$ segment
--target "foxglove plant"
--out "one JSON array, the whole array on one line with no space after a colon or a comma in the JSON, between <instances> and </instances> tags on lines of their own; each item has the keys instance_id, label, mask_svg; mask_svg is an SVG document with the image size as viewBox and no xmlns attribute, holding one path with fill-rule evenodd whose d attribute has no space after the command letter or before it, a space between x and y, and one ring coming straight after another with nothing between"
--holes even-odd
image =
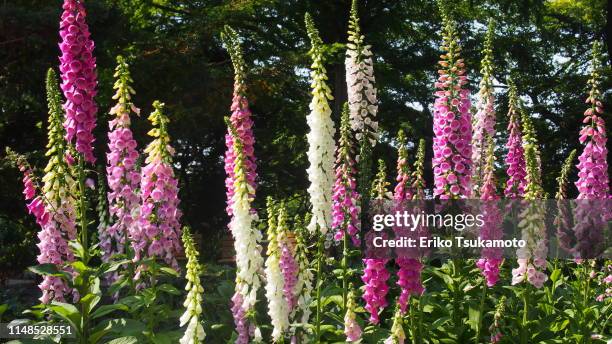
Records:
<instances>
[{"instance_id":1,"label":"foxglove plant","mask_svg":"<svg viewBox=\"0 0 612 344\"><path fill-rule=\"evenodd\" d=\"M512 284L515 285L525 281L528 282L537 288L541 288L548 277L544 272L546 269L546 258L547 253L546 236L546 230L544 214L545 210L542 205L543 191L542 187L538 183L539 178L537 154L534 146L527 137L525 149L527 172L527 185L524 199L529 202L521 210L519 226L522 233L522 239L526 242L525 246L518 249L517 254L519 267L512 270Z\"/></svg>"},{"instance_id":2,"label":"foxglove plant","mask_svg":"<svg viewBox=\"0 0 612 344\"><path fill-rule=\"evenodd\" d=\"M483 225L480 230L479 238L483 240L498 240L503 239L503 233L500 225L503 219L499 208L497 202L500 198L496 190L494 146L492 136L489 135L487 145L487 157L483 172L483 184L479 193L482 204ZM491 287L495 285L499 279L499 267L502 261L503 249L491 247L482 248L481 257L476 263L477 266L481 271L485 278L487 286Z\"/></svg>"},{"instance_id":3,"label":"foxglove plant","mask_svg":"<svg viewBox=\"0 0 612 344\"><path fill-rule=\"evenodd\" d=\"M132 112L139 116L140 110L131 102L131 97L135 92L131 86L132 80L127 63L123 57L118 56L114 77L116 81L113 88L117 91L112 99L117 100L117 104L111 108L110 114L115 116L109 123L107 163L106 173L109 190L107 194L112 225L99 233L100 246L102 250L102 260L107 263L112 255L124 253L128 234L131 238L138 236L137 221L139 217L140 200L138 192L140 184L140 174L137 167L137 162L139 155L136 149L137 145L130 128L131 123L130 116Z\"/></svg>"},{"instance_id":4,"label":"foxglove plant","mask_svg":"<svg viewBox=\"0 0 612 344\"><path fill-rule=\"evenodd\" d=\"M436 99L434 105L434 135L433 144L434 196L443 199L469 198L472 190L471 184L472 152L471 146L472 126L470 108L469 90L465 87L468 81L465 68L464 60L460 58L461 49L456 31L456 25L447 13L445 6L440 4L443 20L443 43L441 48L445 53L441 55L439 77L434 86L438 89L435 93Z\"/></svg>"},{"instance_id":5,"label":"foxglove plant","mask_svg":"<svg viewBox=\"0 0 612 344\"><path fill-rule=\"evenodd\" d=\"M65 155L68 149L67 145L64 139L65 132L62 125L63 113L61 107L61 96L58 88L56 75L53 70L49 69L46 83L49 113L48 142L46 155L49 159L42 181L42 194L45 201L45 212L49 214L50 218L39 234L40 243L38 245L40 253L37 259L39 263L51 263L60 265L74 261L74 255L67 242L77 238L77 189L75 180L72 174L72 170L65 160ZM43 281L39 286L43 292L41 300L44 304L53 301L63 301L70 291L65 281L53 276L44 276Z\"/></svg>"},{"instance_id":6,"label":"foxglove plant","mask_svg":"<svg viewBox=\"0 0 612 344\"><path fill-rule=\"evenodd\" d=\"M490 20L488 26L483 53L484 56L481 62L481 68L482 78L478 95L477 110L474 121L474 131L472 139L473 185L474 196L478 196L484 182L485 174L484 168L487 163L487 157L489 137L494 137L495 133L496 114L494 106L495 101L493 87L493 45L494 25L492 20Z\"/></svg>"},{"instance_id":7,"label":"foxglove plant","mask_svg":"<svg viewBox=\"0 0 612 344\"><path fill-rule=\"evenodd\" d=\"M506 172L508 176L504 193L505 197L510 199L523 198L526 185L526 176L525 155L522 143L522 133L518 111L518 98L516 86L511 78L508 79L509 95L508 115L509 119L508 129L509 137L506 146L508 150L505 161L508 166Z\"/></svg>"},{"instance_id":8,"label":"foxglove plant","mask_svg":"<svg viewBox=\"0 0 612 344\"><path fill-rule=\"evenodd\" d=\"M286 230L286 217L285 210L283 205L279 206L275 205L271 199L268 199L267 214L268 212L268 221L267 236L268 244L267 253L268 257L265 263L266 284L265 288L268 301L268 313L271 319L271 323L273 328L272 335L273 342L278 342L282 339L285 332L289 326L289 309L287 301L284 294L284 277L280 265L280 261L281 255L278 234L281 230Z\"/></svg>"},{"instance_id":9,"label":"foxglove plant","mask_svg":"<svg viewBox=\"0 0 612 344\"><path fill-rule=\"evenodd\" d=\"M500 342L503 336L502 330L502 323L505 311L506 296L502 296L497 304L496 309L494 315L494 320L489 329L491 334L490 341L491 344L496 344Z\"/></svg>"},{"instance_id":10,"label":"foxglove plant","mask_svg":"<svg viewBox=\"0 0 612 344\"><path fill-rule=\"evenodd\" d=\"M376 120L378 109L377 90L375 84L371 47L368 45L364 44L364 37L360 29L358 11L357 0L353 0L350 13L347 48L345 62L348 99L348 103L350 111L350 124L351 128L355 133L355 138L358 143L365 137L373 147L375 145L378 137L378 124Z\"/></svg>"},{"instance_id":11,"label":"foxglove plant","mask_svg":"<svg viewBox=\"0 0 612 344\"><path fill-rule=\"evenodd\" d=\"M159 257L178 271L178 265L176 257L183 250L180 242L181 230L180 226L181 212L179 208L178 183L175 177L172 165L172 158L175 152L170 143L168 128L169 119L164 113L164 104L156 100L153 104L154 110L148 118L154 127L148 133L153 139L143 152L147 155L141 174L141 207L138 221L137 230L132 230L130 234L134 256L133 260L136 264L145 257ZM142 265L134 278L138 279L142 270Z\"/></svg>"},{"instance_id":12,"label":"foxglove plant","mask_svg":"<svg viewBox=\"0 0 612 344\"><path fill-rule=\"evenodd\" d=\"M63 105L65 113L64 127L66 132L65 136L68 142L75 143L76 151L83 155L84 160L91 163L95 162L92 145L94 141L93 131L96 125L96 118L97 106L94 99L97 92L96 60L93 56L94 43L90 38L90 33L86 20L86 12L82 0L64 0L60 26L60 35L62 40L59 46L61 51L60 62L60 69L62 82L61 87L67 102Z\"/></svg>"},{"instance_id":13,"label":"foxglove plant","mask_svg":"<svg viewBox=\"0 0 612 344\"><path fill-rule=\"evenodd\" d=\"M558 243L560 247L568 252L573 252L573 238L571 237L572 223L572 209L571 205L567 199L568 186L569 182L569 177L577 152L575 149L571 151L562 167L560 175L557 179L558 185L558 190L555 196L557 203L557 215L555 218L555 223Z\"/></svg>"},{"instance_id":14,"label":"foxglove plant","mask_svg":"<svg viewBox=\"0 0 612 344\"><path fill-rule=\"evenodd\" d=\"M309 250L306 240L306 234L307 236L305 224L309 221L296 217L295 222L295 226L296 230L294 232L296 241L295 254L298 267L297 281L295 286L296 298L296 304L295 313L293 316L296 322L305 324L309 323L311 312L310 307L312 299L312 285L313 275L310 268L310 263L308 259ZM306 332L310 332L307 328Z\"/></svg>"},{"instance_id":15,"label":"foxglove plant","mask_svg":"<svg viewBox=\"0 0 612 344\"><path fill-rule=\"evenodd\" d=\"M201 268L200 264L198 260L199 254L195 246L193 238L188 227L184 227L182 235L182 240L187 259L186 270L186 278L187 282L185 289L188 293L183 305L186 309L180 319L180 327L187 325L184 335L179 341L180 344L192 344L201 343L205 337L205 333L202 325L200 321L200 317L202 312L202 301L203 289L200 278Z\"/></svg>"},{"instance_id":16,"label":"foxglove plant","mask_svg":"<svg viewBox=\"0 0 612 344\"><path fill-rule=\"evenodd\" d=\"M344 333L346 336L346 342L357 342L361 340L362 330L357 321L357 317L355 312L356 306L354 291L351 285L347 298L346 312L344 318Z\"/></svg>"},{"instance_id":17,"label":"foxglove plant","mask_svg":"<svg viewBox=\"0 0 612 344\"><path fill-rule=\"evenodd\" d=\"M327 78L322 47L323 43L310 15L307 13L305 17L306 28L311 42L311 48L309 54L312 60L311 71L311 77L312 99L310 105L311 112L307 116L307 123L310 129L307 136L309 146L307 154L310 165L307 170L310 183L308 190L312 207L312 218L308 228L312 234L318 229L324 235L330 227L332 222L332 193L334 181L334 157L335 145L334 140L335 128L331 116L331 111L328 101L333 99L331 91L326 82Z\"/></svg>"},{"instance_id":18,"label":"foxglove plant","mask_svg":"<svg viewBox=\"0 0 612 344\"><path fill-rule=\"evenodd\" d=\"M288 310L290 316L294 315L296 310L298 294L296 288L298 283L299 271L299 266L296 255L297 254L296 249L295 242L290 239L288 226L278 226L278 233L277 240L279 245L280 257L279 265L283 276L283 292L285 300L287 304ZM282 208L283 213L286 213L286 209Z\"/></svg>"},{"instance_id":19,"label":"foxglove plant","mask_svg":"<svg viewBox=\"0 0 612 344\"><path fill-rule=\"evenodd\" d=\"M332 228L334 232L334 237L336 241L341 241L345 235L349 236L354 246L359 246L360 241L359 236L360 225L359 218L360 209L359 206L359 195L356 190L355 171L355 162L352 157L350 135L349 113L346 102L342 113L339 144L337 152L335 182L333 192L333 206L332 211L333 215Z\"/></svg>"},{"instance_id":20,"label":"foxglove plant","mask_svg":"<svg viewBox=\"0 0 612 344\"><path fill-rule=\"evenodd\" d=\"M421 281L421 273L423 266L418 256L412 253L418 250L409 249L394 259L399 268L397 274L398 279L397 284L401 287L401 292L398 301L402 314L406 312L411 295L420 296L424 291ZM402 130L400 130L397 137L398 143L398 153L396 185L394 192L394 205L398 211L402 211L406 210L407 202L413 199L411 175L408 160L408 151L406 145L406 139ZM414 234L419 234L419 231L408 231L400 227L394 227L395 237L408 237Z\"/></svg>"},{"instance_id":21,"label":"foxglove plant","mask_svg":"<svg viewBox=\"0 0 612 344\"><path fill-rule=\"evenodd\" d=\"M374 258L366 258L362 260L365 266L363 273L362 280L365 284L364 289L363 298L366 304L365 309L370 313L370 317L369 321L373 324L379 324L379 312L387 306L386 296L388 292L387 280L389 279L390 275L385 266L389 259L376 257ZM386 180L386 167L383 160L379 160L379 170L373 183L372 192L373 207L381 213L384 211L385 203L391 200L392 197L387 189L389 184Z\"/></svg>"},{"instance_id":22,"label":"foxglove plant","mask_svg":"<svg viewBox=\"0 0 612 344\"><path fill-rule=\"evenodd\" d=\"M420 138L418 147L417 154L412 174L412 180L413 200L425 200L425 186L424 169L425 157L426 141Z\"/></svg>"},{"instance_id":23,"label":"foxglove plant","mask_svg":"<svg viewBox=\"0 0 612 344\"><path fill-rule=\"evenodd\" d=\"M248 158L244 153L244 148L238 131L233 125L230 118L226 118L226 123L232 136L233 152L231 163L234 167L232 175L232 199L229 203L232 209L229 228L234 238L234 247L236 254L236 264L237 268L235 293L232 299L233 304L232 311L238 335L236 344L247 344L251 337L259 337L259 331L252 318L257 297L257 292L261 285L259 273L263 266L263 258L261 254L261 247L259 243L262 238L261 232L253 226L258 216L252 211L251 204L252 200L251 195L252 190L247 176L249 172L248 165Z\"/></svg>"},{"instance_id":24,"label":"foxglove plant","mask_svg":"<svg viewBox=\"0 0 612 344\"><path fill-rule=\"evenodd\" d=\"M384 342L384 344L404 344L406 337L403 327L403 312L399 307L395 313L392 326L390 335Z\"/></svg>"},{"instance_id":25,"label":"foxglove plant","mask_svg":"<svg viewBox=\"0 0 612 344\"><path fill-rule=\"evenodd\" d=\"M256 166L256 159L254 153L254 147L255 139L253 133L253 121L251 117L251 113L246 95L246 65L244 61L242 49L238 34L229 26L226 25L221 37L232 61L234 72L234 88L231 109L230 121L242 143L243 148L245 175L248 187L248 195L251 200L255 198L256 182L257 177ZM231 216L233 211L231 202L233 201L235 176L234 174L236 157L238 153L234 149L233 135L228 131L225 137L226 144L225 163L226 179L227 207L226 211Z\"/></svg>"},{"instance_id":26,"label":"foxglove plant","mask_svg":"<svg viewBox=\"0 0 612 344\"><path fill-rule=\"evenodd\" d=\"M601 52L601 47L599 42L593 43L593 52L591 76L588 82L591 88L586 102L590 107L584 112L585 117L583 121L584 125L580 132L579 142L585 146L583 151L579 157L578 172L579 179L576 183L579 192L578 199L605 199L610 197L607 156L607 137L606 133L605 122L602 116L603 112L603 105L601 101L602 94L599 89L601 62L600 58Z\"/></svg>"},{"instance_id":27,"label":"foxglove plant","mask_svg":"<svg viewBox=\"0 0 612 344\"><path fill-rule=\"evenodd\" d=\"M605 122L602 116L603 112L602 95L599 89L601 63L600 59L601 49L599 42L594 42L593 49L591 77L588 82L590 89L586 103L590 105L584 114L583 127L580 132L579 142L585 146L578 160L578 180L576 184L579 193L577 198L579 199L575 212L576 221L573 229L577 240L574 252L575 258L579 259L596 257L603 249L605 220L610 219L609 202L610 195L607 156L608 155ZM603 207L608 209L601 214Z\"/></svg>"}]
</instances>

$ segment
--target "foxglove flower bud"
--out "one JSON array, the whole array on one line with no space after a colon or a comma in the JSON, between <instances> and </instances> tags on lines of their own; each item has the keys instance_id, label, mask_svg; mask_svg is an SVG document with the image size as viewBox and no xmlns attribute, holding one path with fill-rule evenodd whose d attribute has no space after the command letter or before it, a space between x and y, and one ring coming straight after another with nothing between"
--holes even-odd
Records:
<instances>
[{"instance_id":1,"label":"foxglove flower bud","mask_svg":"<svg viewBox=\"0 0 612 344\"><path fill-rule=\"evenodd\" d=\"M187 309L180 318L180 328L188 324L183 336L179 341L180 344L192 344L201 343L205 337L205 333L200 320L203 290L200 279L201 268L198 259L199 253L196 248L192 236L188 227L184 227L182 235L182 239L187 259L186 270L186 276L187 282L185 289L188 293L186 299L182 305Z\"/></svg>"},{"instance_id":2,"label":"foxglove flower bud","mask_svg":"<svg viewBox=\"0 0 612 344\"><path fill-rule=\"evenodd\" d=\"M346 336L346 342L358 342L361 338L362 330L357 321L355 311L356 305L353 287L351 285L347 298L346 312L344 318L344 332Z\"/></svg>"}]
</instances>

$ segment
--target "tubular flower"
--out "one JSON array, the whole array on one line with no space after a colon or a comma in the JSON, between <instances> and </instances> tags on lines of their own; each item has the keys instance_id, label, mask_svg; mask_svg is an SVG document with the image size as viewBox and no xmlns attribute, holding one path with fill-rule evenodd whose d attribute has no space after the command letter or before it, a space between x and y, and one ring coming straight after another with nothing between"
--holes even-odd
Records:
<instances>
[{"instance_id":1,"label":"tubular flower","mask_svg":"<svg viewBox=\"0 0 612 344\"><path fill-rule=\"evenodd\" d=\"M273 329L272 336L273 341L277 342L283 338L283 334L289 328L289 308L284 293L284 277L280 265L280 254L279 232L286 229L286 214L283 204L279 207L273 204L272 200L268 198L268 227L267 232L268 246L267 253L268 257L265 263L266 287L266 296L268 300L268 311Z\"/></svg>"},{"instance_id":2,"label":"tubular flower","mask_svg":"<svg viewBox=\"0 0 612 344\"><path fill-rule=\"evenodd\" d=\"M490 19L483 52L484 56L481 63L481 68L482 78L478 95L477 110L474 121L474 132L472 140L473 183L475 196L479 194L483 184L485 176L486 154L488 150L489 137L494 137L495 133L496 114L494 106L495 99L493 93L493 52L492 48L493 44L494 24Z\"/></svg>"},{"instance_id":3,"label":"tubular flower","mask_svg":"<svg viewBox=\"0 0 612 344\"><path fill-rule=\"evenodd\" d=\"M251 188L247 178L248 170L247 157L244 153L244 148L237 129L233 125L230 118L226 118L226 123L232 136L233 150L235 154L233 175L233 191L231 204L232 210L229 228L234 238L234 247L236 254L237 271L236 276L236 290L232 299L233 303L232 310L238 336L236 343L241 344L247 344L250 337L257 335L259 331L249 318L254 309L257 298L257 292L261 285L259 272L263 266L263 260L259 243L262 238L262 233L252 225L257 219L256 213L251 210Z\"/></svg>"},{"instance_id":4,"label":"tubular flower","mask_svg":"<svg viewBox=\"0 0 612 344\"><path fill-rule=\"evenodd\" d=\"M421 271L423 266L417 256L405 254L394 259L399 267L397 273L398 279L397 283L401 289L401 293L398 300L402 314L406 311L409 299L411 295L421 295L424 290L421 281ZM411 180L411 176L408 163L408 152L406 146L406 139L401 129L398 134L398 155L396 185L394 192L394 205L398 211L402 211L406 210L407 202L413 199ZM419 232L412 231L408 231L401 227L394 227L395 237L408 237ZM412 253L410 251L405 253Z\"/></svg>"},{"instance_id":5,"label":"tubular flower","mask_svg":"<svg viewBox=\"0 0 612 344\"><path fill-rule=\"evenodd\" d=\"M354 290L353 290L352 285L347 296L347 300L346 311L344 318L344 332L347 338L346 339L347 342L358 342L361 338L362 330L357 321L355 310L357 306L355 300Z\"/></svg>"},{"instance_id":6,"label":"tubular flower","mask_svg":"<svg viewBox=\"0 0 612 344\"><path fill-rule=\"evenodd\" d=\"M374 85L375 81L373 66L371 47L364 44L364 37L361 32L357 6L357 0L353 0L350 13L347 49L345 61L348 98L348 102L350 111L350 125L355 134L355 138L359 142L364 136L373 147L378 139L378 125L376 118L378 109L377 90Z\"/></svg>"},{"instance_id":7,"label":"tubular flower","mask_svg":"<svg viewBox=\"0 0 612 344\"><path fill-rule=\"evenodd\" d=\"M310 183L308 190L312 207L312 218L308 228L311 233L318 229L322 234L326 233L332 224L332 193L334 181L334 157L335 145L334 140L335 128L331 116L331 110L327 101L333 99L331 91L326 82L327 78L322 52L322 41L311 17L307 12L305 19L307 31L311 41L311 49L309 53L313 62L311 66L312 90L312 100L310 104L310 113L307 117L307 122L310 130L307 136L309 146L307 154L310 165L307 170Z\"/></svg>"},{"instance_id":8,"label":"tubular flower","mask_svg":"<svg viewBox=\"0 0 612 344\"><path fill-rule=\"evenodd\" d=\"M356 182L354 177L355 171L354 167L355 163L351 155L350 129L349 124L349 114L346 102L344 108L342 115L339 146L337 151L336 166L336 173L332 199L333 201L332 216L333 214L332 228L335 233L334 237L336 241L341 241L345 235L349 235L354 245L358 247L360 242L359 235L360 226L359 217L360 210L359 205L359 195L356 189Z\"/></svg>"},{"instance_id":9,"label":"tubular flower","mask_svg":"<svg viewBox=\"0 0 612 344\"><path fill-rule=\"evenodd\" d=\"M38 245L40 253L37 259L39 263L51 263L60 265L74 261L73 251L69 247L68 242L77 238L77 203L76 196L77 192L76 183L71 170L64 158L67 148L64 138L65 132L62 126L63 113L61 107L61 97L55 72L50 68L47 75L47 93L49 112L48 141L46 155L49 160L45 170L45 174L42 179L42 192L45 202L45 212L49 214L50 218L38 236L40 241ZM45 276L42 282L39 286L43 292L41 300L44 304L54 300L62 302L70 290L64 281L56 277Z\"/></svg>"},{"instance_id":10,"label":"tubular flower","mask_svg":"<svg viewBox=\"0 0 612 344\"><path fill-rule=\"evenodd\" d=\"M489 328L491 334L490 341L493 344L499 343L503 336L502 331L501 333L502 321L504 315L506 298L502 296L499 301L494 314L494 321Z\"/></svg>"},{"instance_id":11,"label":"tubular flower","mask_svg":"<svg viewBox=\"0 0 612 344\"><path fill-rule=\"evenodd\" d=\"M510 199L523 198L526 184L526 175L525 156L524 149L522 145L522 133L519 120L518 109L518 98L516 86L510 77L508 80L509 92L509 111L508 109L509 122L508 126L509 136L506 146L508 151L505 161L508 166L506 172L508 176L504 193L505 197Z\"/></svg>"},{"instance_id":12,"label":"tubular flower","mask_svg":"<svg viewBox=\"0 0 612 344\"><path fill-rule=\"evenodd\" d=\"M182 239L187 259L186 270L186 276L187 282L185 289L188 293L183 305L187 309L180 319L180 328L188 324L183 337L179 341L180 344L190 344L201 343L205 337L205 333L200 320L202 309L201 305L202 301L203 289L200 279L201 267L198 260L199 253L196 248L189 227L184 227L182 235Z\"/></svg>"},{"instance_id":13,"label":"tubular flower","mask_svg":"<svg viewBox=\"0 0 612 344\"><path fill-rule=\"evenodd\" d=\"M600 116L603 114L603 105L601 101L602 94L599 88L601 63L600 59L601 49L599 42L595 42L593 48L593 53L591 77L588 82L591 88L586 102L590 107L585 111L584 126L580 132L579 142L585 145L583 152L579 157L578 172L579 179L576 183L579 192L578 199L606 199L610 196L609 187L608 167L607 158L607 139L604 119Z\"/></svg>"},{"instance_id":14,"label":"tubular flower","mask_svg":"<svg viewBox=\"0 0 612 344\"><path fill-rule=\"evenodd\" d=\"M460 57L460 48L454 22L450 19L442 2L440 4L444 25L442 50L446 52L441 57L438 81L434 84L438 90L435 94L436 98L434 105L434 135L433 144L434 196L443 199L469 198L471 194L471 185L472 151L471 147L472 127L470 109L469 90L465 87L468 82L464 62Z\"/></svg>"},{"instance_id":15,"label":"tubular flower","mask_svg":"<svg viewBox=\"0 0 612 344\"><path fill-rule=\"evenodd\" d=\"M139 154L136 149L137 144L133 137L130 127L130 116L131 112L139 115L140 111L131 101L131 96L135 93L131 85L132 79L124 57L118 56L114 77L117 79L114 85L116 92L112 99L117 99L117 104L111 108L110 114L115 116L109 123L109 138L106 173L109 190L107 194L112 225L99 233L100 243L102 250L102 260L106 262L112 255L124 253L127 236L136 237L139 230L137 226L140 199L137 191L140 184L140 174L136 167Z\"/></svg>"},{"instance_id":16,"label":"tubular flower","mask_svg":"<svg viewBox=\"0 0 612 344\"><path fill-rule=\"evenodd\" d=\"M495 160L493 138L489 135L487 145L487 160L483 172L483 184L479 193L482 204L483 225L480 230L479 238L483 240L498 240L503 239L503 233L500 225L502 221L502 215L497 203L500 198L496 190L495 170L494 165ZM476 263L477 267L480 269L486 280L487 286L491 287L495 285L499 279L499 267L502 261L503 249L490 247L492 248L483 248L481 253L482 257Z\"/></svg>"},{"instance_id":17,"label":"tubular flower","mask_svg":"<svg viewBox=\"0 0 612 344\"><path fill-rule=\"evenodd\" d=\"M172 164L172 157L175 151L170 145L170 138L167 127L169 119L163 112L164 104L156 100L153 104L154 110L148 118L154 127L147 134L155 139L143 151L147 155L141 176L141 208L138 223L138 230L134 230L129 234L135 254L134 262L138 262L144 256L161 258L168 264L178 270L178 265L176 257L182 250L180 241L181 231L180 225L181 211L179 210L178 183L174 175Z\"/></svg>"},{"instance_id":18,"label":"tubular flower","mask_svg":"<svg viewBox=\"0 0 612 344\"><path fill-rule=\"evenodd\" d=\"M562 167L560 175L557 179L558 185L558 190L555 197L557 201L557 208L558 212L554 223L556 227L558 243L560 247L569 252L571 252L573 248L572 238L570 232L572 228L572 208L567 199L567 189L569 182L569 175L573 165L577 152L575 149L571 151Z\"/></svg>"},{"instance_id":19,"label":"tubular flower","mask_svg":"<svg viewBox=\"0 0 612 344\"><path fill-rule=\"evenodd\" d=\"M387 280L389 279L390 275L385 266L389 259L376 257L363 259L365 267L362 279L365 285L363 296L366 304L365 309L370 313L370 317L369 321L374 324L379 324L379 311L383 309L387 306L386 296L388 292ZM392 198L387 189L389 184L386 180L386 167L383 160L379 160L379 171L373 184L372 193L373 206L380 214L384 209L385 203Z\"/></svg>"},{"instance_id":20,"label":"tubular flower","mask_svg":"<svg viewBox=\"0 0 612 344\"><path fill-rule=\"evenodd\" d=\"M313 288L312 284L313 276L312 272L309 268L308 251L308 246L305 237L307 233L304 227L306 220L302 221L299 217L296 217L295 224L296 229L295 233L296 241L296 258L298 265L298 276L295 289L297 297L297 305L293 317L297 322L305 324L309 322L309 318L311 313L310 306L312 298L311 293Z\"/></svg>"},{"instance_id":21,"label":"tubular flower","mask_svg":"<svg viewBox=\"0 0 612 344\"><path fill-rule=\"evenodd\" d=\"M82 0L64 0L60 26L60 35L62 40L59 45L62 55L60 56L61 88L67 101L63 106L66 115L64 125L66 131L65 136L68 142L75 142L75 149L84 156L85 161L95 163L92 145L94 141L93 131L96 125L96 118L97 106L94 99L97 92L96 60L93 56L94 43L90 38L90 33L85 19L86 13Z\"/></svg>"},{"instance_id":22,"label":"tubular flower","mask_svg":"<svg viewBox=\"0 0 612 344\"><path fill-rule=\"evenodd\" d=\"M404 344L406 337L403 327L403 312L399 307L395 313L391 330L391 334L384 342L384 344Z\"/></svg>"},{"instance_id":23,"label":"tubular flower","mask_svg":"<svg viewBox=\"0 0 612 344\"><path fill-rule=\"evenodd\" d=\"M525 150L527 171L527 185L524 199L528 201L521 211L520 218L519 227L522 233L522 239L526 242L525 246L518 249L517 254L519 267L512 270L512 283L513 285L523 282L525 280L537 288L541 288L548 278L544 271L546 270L546 258L547 252L545 219L544 214L545 210L543 206L542 201L544 191L538 182L539 178L537 155L535 147L529 140L526 140Z\"/></svg>"},{"instance_id":24,"label":"tubular flower","mask_svg":"<svg viewBox=\"0 0 612 344\"><path fill-rule=\"evenodd\" d=\"M222 35L222 39L227 50L231 58L234 69L234 87L230 120L243 147L245 175L248 187L248 195L251 200L255 198L256 182L257 175L256 168L256 159L254 153L254 147L255 139L253 133L253 121L251 118L251 113L246 95L246 65L243 58L243 54L238 35L231 27L225 25L225 29ZM237 153L234 149L233 135L228 131L225 137L226 146L225 161L225 169L227 176L225 181L227 198L227 206L226 210L228 215L232 215L232 203L235 190L234 185L235 177L234 173Z\"/></svg>"}]
</instances>

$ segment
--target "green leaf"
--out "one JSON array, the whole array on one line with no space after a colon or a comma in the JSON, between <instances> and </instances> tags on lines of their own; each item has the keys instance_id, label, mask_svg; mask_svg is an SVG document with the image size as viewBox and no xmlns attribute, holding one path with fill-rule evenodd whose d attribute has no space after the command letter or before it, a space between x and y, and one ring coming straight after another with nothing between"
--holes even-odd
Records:
<instances>
[{"instance_id":1,"label":"green leaf","mask_svg":"<svg viewBox=\"0 0 612 344\"><path fill-rule=\"evenodd\" d=\"M79 326L81 322L81 315L77 308L73 305L66 303L55 301L53 301L49 307L54 313L63 319L68 322L80 333L82 328Z\"/></svg>"},{"instance_id":2,"label":"green leaf","mask_svg":"<svg viewBox=\"0 0 612 344\"><path fill-rule=\"evenodd\" d=\"M29 267L28 270L37 274L45 276L63 277L68 278L70 277L66 272L59 270L56 264L47 263L34 266Z\"/></svg>"},{"instance_id":3,"label":"green leaf","mask_svg":"<svg viewBox=\"0 0 612 344\"><path fill-rule=\"evenodd\" d=\"M180 277L180 274L175 270L169 267L162 267L161 266L160 271L172 276L176 277Z\"/></svg>"},{"instance_id":4,"label":"green leaf","mask_svg":"<svg viewBox=\"0 0 612 344\"><path fill-rule=\"evenodd\" d=\"M181 293L177 288L170 284L163 284L158 287L159 290L172 295L181 295Z\"/></svg>"},{"instance_id":5,"label":"green leaf","mask_svg":"<svg viewBox=\"0 0 612 344\"><path fill-rule=\"evenodd\" d=\"M101 298L99 295L95 294L88 294L80 299L80 304L84 305L87 311L88 315L98 303L99 302Z\"/></svg>"},{"instance_id":6,"label":"green leaf","mask_svg":"<svg viewBox=\"0 0 612 344\"><path fill-rule=\"evenodd\" d=\"M96 319L103 316L113 312L117 310L128 311L129 309L126 305L122 304L113 304L111 305L104 305L95 310L91 315L91 319Z\"/></svg>"},{"instance_id":7,"label":"green leaf","mask_svg":"<svg viewBox=\"0 0 612 344\"><path fill-rule=\"evenodd\" d=\"M556 282L561 276L561 270L559 269L555 269L551 274L550 278L552 282Z\"/></svg>"},{"instance_id":8,"label":"green leaf","mask_svg":"<svg viewBox=\"0 0 612 344\"><path fill-rule=\"evenodd\" d=\"M133 336L125 336L127 337L123 337L117 338L107 342L106 344L131 344L138 343L138 338Z\"/></svg>"}]
</instances>

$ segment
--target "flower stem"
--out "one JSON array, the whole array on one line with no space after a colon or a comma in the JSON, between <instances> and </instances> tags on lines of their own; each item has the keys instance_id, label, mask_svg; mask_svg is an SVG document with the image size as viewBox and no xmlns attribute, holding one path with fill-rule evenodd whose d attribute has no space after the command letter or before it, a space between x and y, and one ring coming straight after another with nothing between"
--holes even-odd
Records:
<instances>
[{"instance_id":1,"label":"flower stem","mask_svg":"<svg viewBox=\"0 0 612 344\"><path fill-rule=\"evenodd\" d=\"M409 300L409 309L408 309L410 320L410 326L412 337L412 342L413 344L417 344L417 336L415 323L414 314L414 308L412 304L412 296Z\"/></svg>"},{"instance_id":2,"label":"flower stem","mask_svg":"<svg viewBox=\"0 0 612 344\"><path fill-rule=\"evenodd\" d=\"M522 329L521 334L521 344L528 344L527 336L528 336L527 326L528 320L528 315L529 293L529 285L526 284L523 293L523 315L521 329Z\"/></svg>"},{"instance_id":3,"label":"flower stem","mask_svg":"<svg viewBox=\"0 0 612 344\"><path fill-rule=\"evenodd\" d=\"M320 343L321 333L321 314L322 310L321 297L322 273L323 257L323 245L324 237L319 231L319 238L317 246L317 275L316 296L317 300L316 307L316 320L315 331L316 343Z\"/></svg>"},{"instance_id":4,"label":"flower stem","mask_svg":"<svg viewBox=\"0 0 612 344\"><path fill-rule=\"evenodd\" d=\"M77 165L78 173L79 196L80 218L80 231L81 229L80 238L84 253L83 262L87 266L89 259L88 234L88 230L87 211L87 203L85 187L85 177L84 160L83 156L79 153L78 160L78 167Z\"/></svg>"},{"instance_id":5,"label":"flower stem","mask_svg":"<svg viewBox=\"0 0 612 344\"><path fill-rule=\"evenodd\" d=\"M487 287L485 278L483 278L483 288L481 296L479 312L478 321L475 340L475 344L478 344L480 341L482 327L484 307L488 287Z\"/></svg>"},{"instance_id":6,"label":"flower stem","mask_svg":"<svg viewBox=\"0 0 612 344\"><path fill-rule=\"evenodd\" d=\"M343 249L342 268L343 278L342 276L343 284L343 292L342 296L343 304L343 309L346 313L347 302L348 288L348 257L347 259L348 253L348 234L345 232L343 236Z\"/></svg>"}]
</instances>

